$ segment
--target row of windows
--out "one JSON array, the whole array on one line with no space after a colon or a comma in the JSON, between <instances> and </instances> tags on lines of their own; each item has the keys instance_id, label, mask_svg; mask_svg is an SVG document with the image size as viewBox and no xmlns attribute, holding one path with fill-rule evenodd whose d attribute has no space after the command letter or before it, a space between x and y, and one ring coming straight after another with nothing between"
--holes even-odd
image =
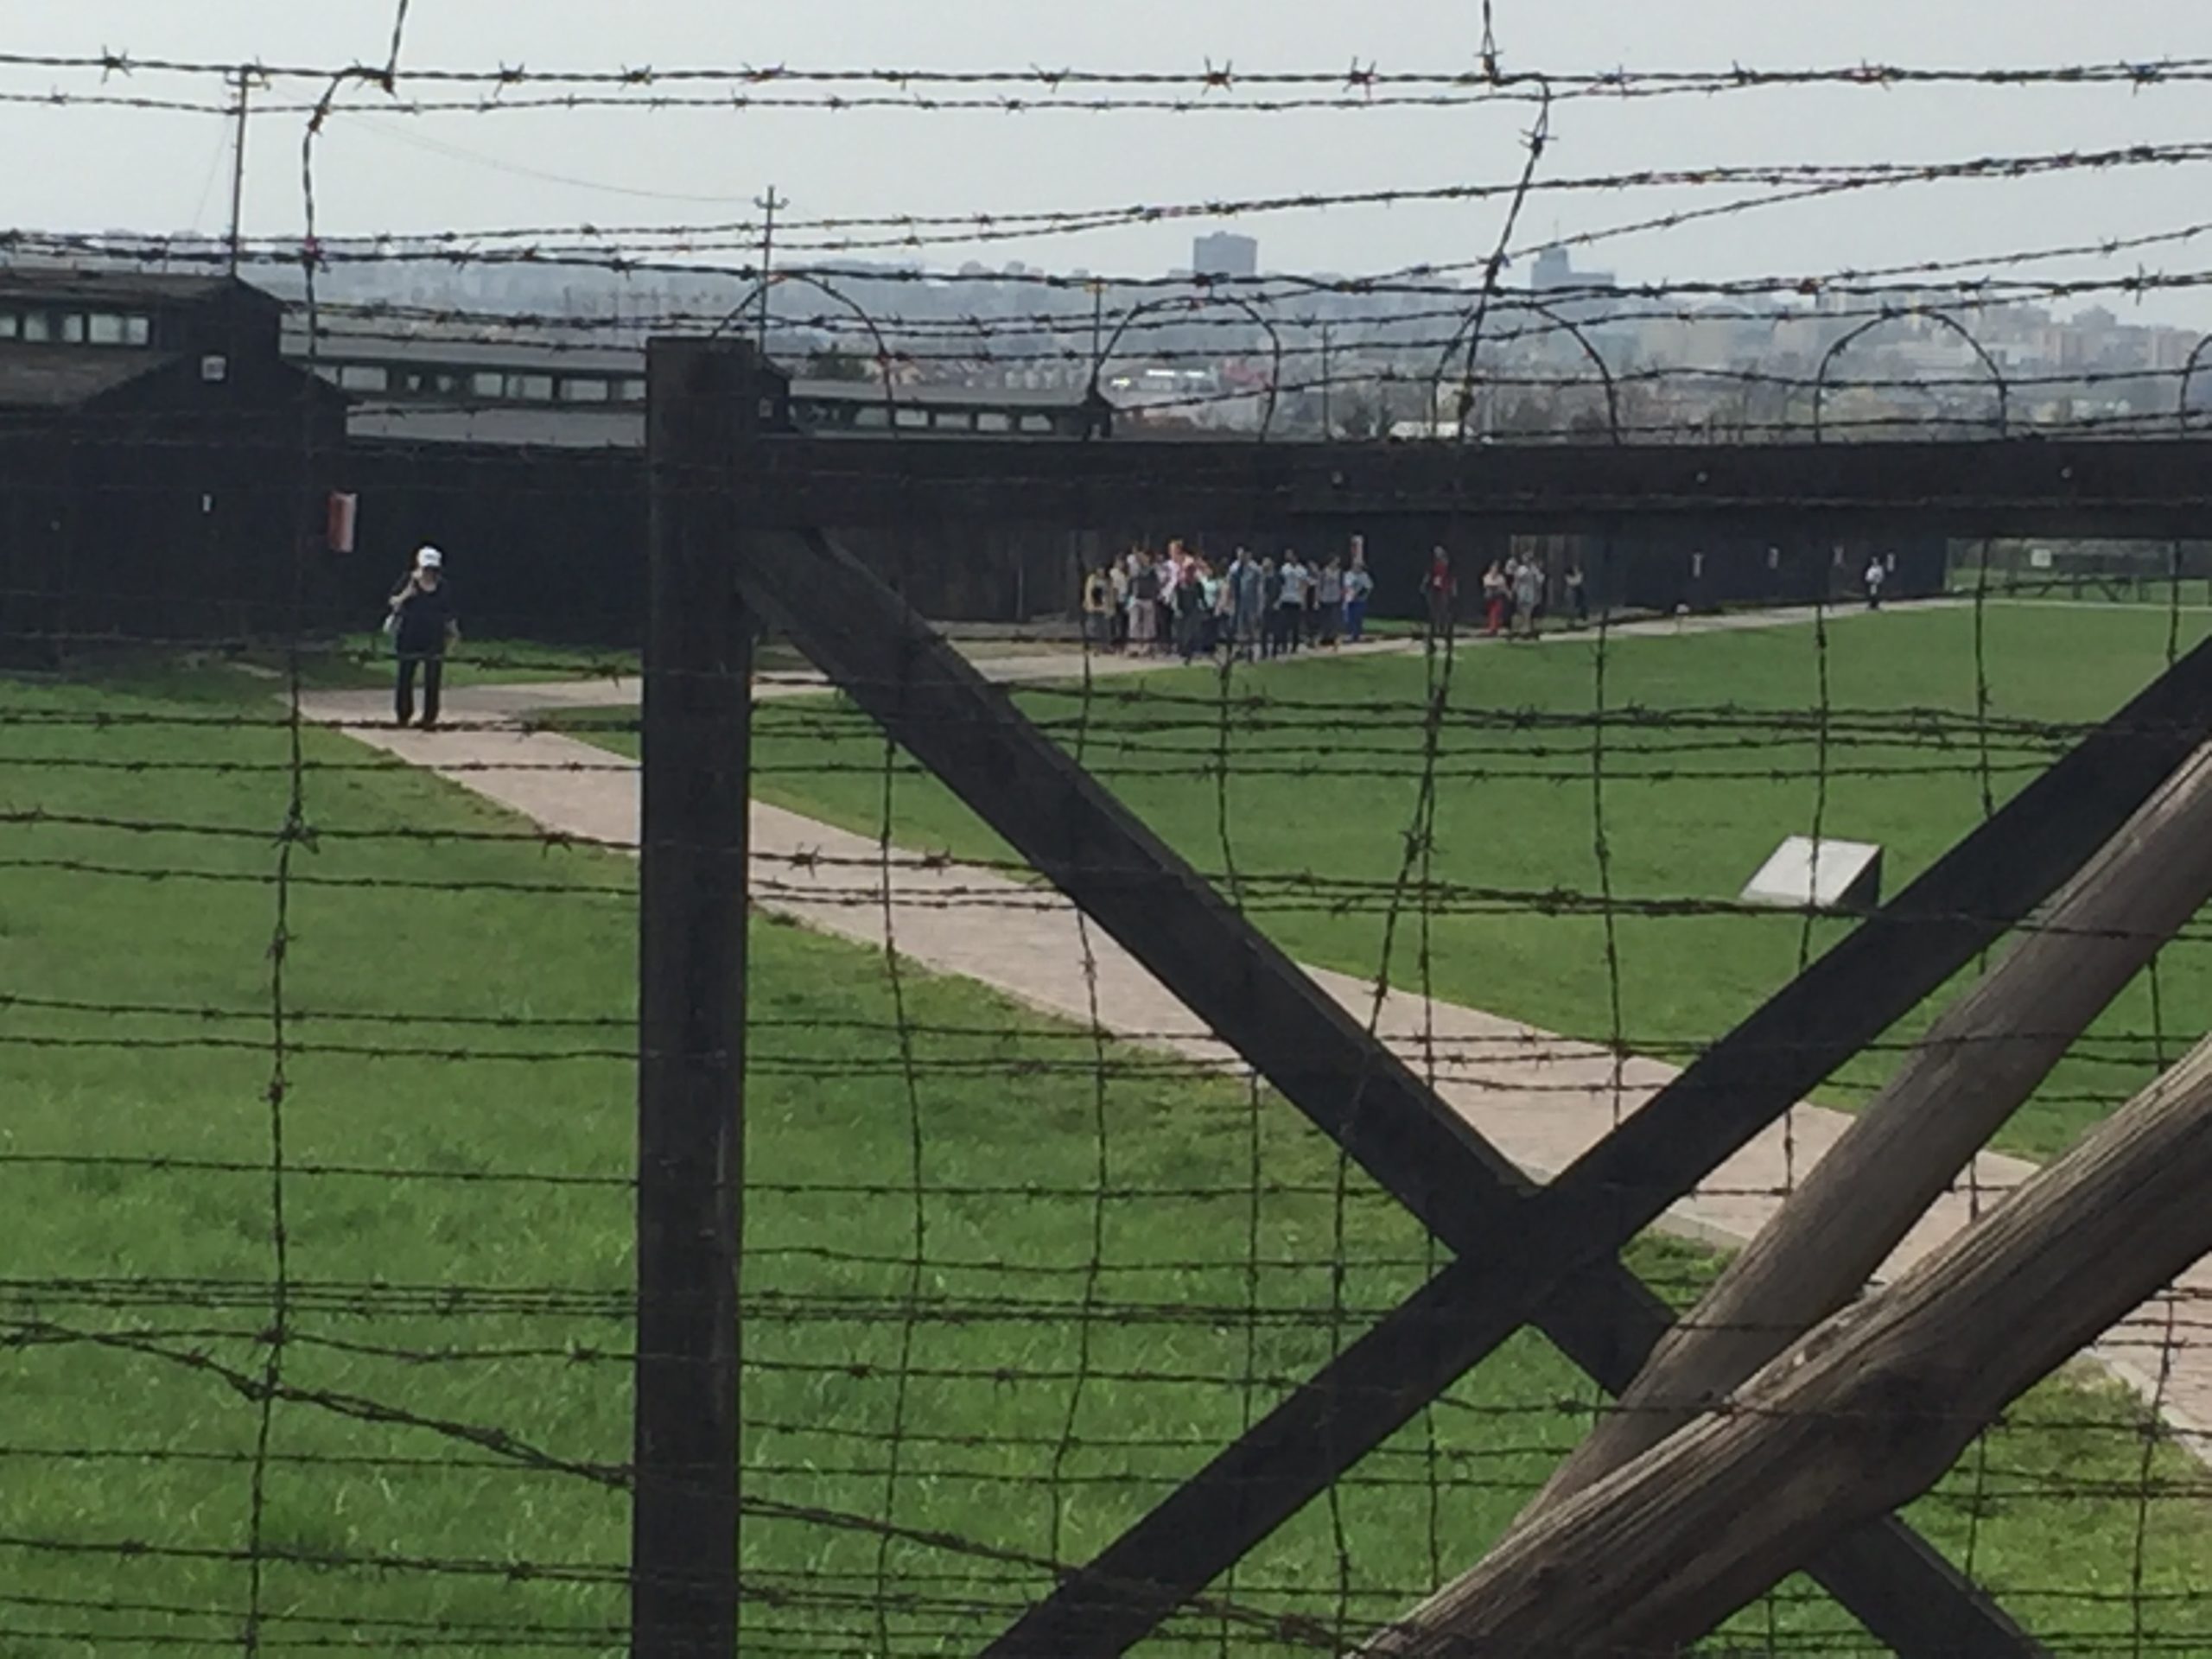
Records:
<instances>
[{"instance_id":1,"label":"row of windows","mask_svg":"<svg viewBox=\"0 0 2212 1659\"><path fill-rule=\"evenodd\" d=\"M144 314L97 311L91 312L41 308L0 308L0 340L18 340L33 343L88 344L108 346L143 346L150 343L151 318Z\"/></svg>"},{"instance_id":2,"label":"row of windows","mask_svg":"<svg viewBox=\"0 0 2212 1659\"><path fill-rule=\"evenodd\" d=\"M1013 433L1048 434L1057 429L1058 423L1050 413L1033 412L1019 415L992 410L927 409L904 404L893 409L880 402L853 404L808 404L800 405L810 425L832 425L858 430L882 430L895 425L898 429L995 434Z\"/></svg>"},{"instance_id":3,"label":"row of windows","mask_svg":"<svg viewBox=\"0 0 2212 1659\"><path fill-rule=\"evenodd\" d=\"M643 404L646 384L642 378L556 375L547 372L397 367L371 364L345 364L322 370L344 390L504 402Z\"/></svg>"},{"instance_id":4,"label":"row of windows","mask_svg":"<svg viewBox=\"0 0 2212 1659\"><path fill-rule=\"evenodd\" d=\"M640 405L646 400L646 383L642 378L572 375L530 371L436 369L353 363L323 366L323 372L343 389L360 392L497 403ZM865 401L820 403L806 399L799 406L805 424L861 430L924 429L991 434L1050 434L1060 429L1060 421L1049 412L1015 413L995 410L931 409Z\"/></svg>"}]
</instances>

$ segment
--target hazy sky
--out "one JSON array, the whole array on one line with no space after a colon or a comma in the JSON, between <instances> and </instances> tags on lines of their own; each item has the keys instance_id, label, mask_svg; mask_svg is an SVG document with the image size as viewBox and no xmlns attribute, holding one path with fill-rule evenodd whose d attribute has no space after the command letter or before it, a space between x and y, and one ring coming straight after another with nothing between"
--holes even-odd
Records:
<instances>
[{"instance_id":1,"label":"hazy sky","mask_svg":"<svg viewBox=\"0 0 2212 1659\"><path fill-rule=\"evenodd\" d=\"M750 199L772 181L794 216L1019 211L1510 180L1519 169L1526 106L1256 115L607 111L402 116L367 90L348 92L317 152L321 226L331 233L585 223L678 224L748 217ZM400 67L404 98L409 67L576 68L759 64L1198 70L1202 67L1446 69L1471 66L1481 35L1476 0L1094 0L1090 5L1020 0L415 0ZM1815 7L1760 0L1497 0L1497 35L1507 68L1555 71L1835 65L1871 60L1953 67L2212 56L2212 5L2199 0L1866 0ZM1764 92L1663 102L1566 104L1555 111L1546 176L1729 163L1942 160L2212 138L2212 86L2162 88ZM2202 163L2057 179L1920 185L1617 239L1581 259L1639 281L1832 269L2142 234L2212 218L2212 170ZM228 126L209 117L13 105L0 110L9 167L0 221L40 229L222 227L227 213ZM331 63L383 59L391 23L386 0L0 0L3 49ZM1278 213L1244 220L1271 269L1367 270L1484 257L1497 237L1501 207L1482 203ZM932 253L932 257L1154 273L1185 262L1192 226L1173 223ZM245 208L250 233L296 233L302 221L297 116L254 124ZM1716 198L1682 190L1535 198L1520 240L1603 227ZM99 90L98 77L4 67L0 91ZM219 99L221 86L142 73L106 90ZM2154 269L2212 264L2211 238L2145 257ZM2211 297L2159 302L2153 315L2212 318Z\"/></svg>"}]
</instances>

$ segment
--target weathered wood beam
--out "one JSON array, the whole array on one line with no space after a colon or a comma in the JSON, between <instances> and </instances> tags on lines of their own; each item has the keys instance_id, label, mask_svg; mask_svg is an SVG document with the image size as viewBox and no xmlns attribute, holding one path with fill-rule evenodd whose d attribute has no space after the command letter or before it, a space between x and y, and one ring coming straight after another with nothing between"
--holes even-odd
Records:
<instances>
[{"instance_id":1,"label":"weathered wood beam","mask_svg":"<svg viewBox=\"0 0 2212 1659\"><path fill-rule=\"evenodd\" d=\"M1811 1086L2049 895L2201 738L2212 708L2212 649L2197 654L1714 1050L1634 1120L1630 1131L1650 1120L1667 1144L1600 1147L1532 1205L1529 1184L1243 919L858 563L818 536L766 537L740 576L748 595L842 686L1452 1246L1500 1276L1518 1319L1535 1314L1544 1330L1610 1387L1624 1386L1666 1325L1664 1310L1610 1254ZM1111 1579L1079 1576L1002 1639L1001 1652L1118 1652L1295 1510L1252 1503L1250 1492L1224 1479L1203 1492L1208 1524L1195 1532L1148 1519ZM1855 1596L1853 1611L1911 1650L1937 1652L1897 1634L1955 1610L1964 1582L1923 1577L1898 1584L1885 1606ZM1363 1423L1331 1420L1326 1440L1338 1473L1374 1445ZM1993 1609L1983 1618L1988 1652L2030 1650Z\"/></svg>"},{"instance_id":2,"label":"weathered wood beam","mask_svg":"<svg viewBox=\"0 0 2212 1659\"><path fill-rule=\"evenodd\" d=\"M1667 1308L1610 1260L1529 1297L1510 1274L1471 1261L1454 1263L1359 1338L984 1650L1004 1659L1116 1654L1136 1643L1433 1401L1518 1326L1533 1319L1595 1382L1614 1392L1668 1325ZM1952 1564L1903 1522L1885 1518L1835 1541L1809 1565L1815 1580L1898 1654L1940 1659L2015 1659L2044 1651Z\"/></svg>"},{"instance_id":3,"label":"weathered wood beam","mask_svg":"<svg viewBox=\"0 0 2212 1659\"><path fill-rule=\"evenodd\" d=\"M1817 1327L1714 1413L1512 1534L1481 1566L1371 1643L1368 1651L1393 1659L1494 1659L1536 1654L1655 1652L1700 1637L1854 1524L1924 1493L2005 1407L2212 1249L2212 1039L2209 1039L2075 1150L1886 1290Z\"/></svg>"},{"instance_id":4,"label":"weathered wood beam","mask_svg":"<svg viewBox=\"0 0 2212 1659\"><path fill-rule=\"evenodd\" d=\"M740 1310L738 1291L742 1152L752 629L727 574L735 536L728 514L727 475L744 410L741 365L724 355L657 342L649 357L653 458L651 609L643 707L636 1230L638 1319L634 1368L631 1650L636 1659L699 1659L733 1653L738 1640Z\"/></svg>"},{"instance_id":5,"label":"weathered wood beam","mask_svg":"<svg viewBox=\"0 0 2212 1659\"><path fill-rule=\"evenodd\" d=\"M1756 1372L1797 1337L1847 1305L1994 1132L2033 1091L2082 1033L2212 896L2212 753L2201 750L2080 874L2012 951L1948 1009L1762 1231L1667 1338L1614 1409L1564 1464L1522 1518L1522 1525L1639 1455Z\"/></svg>"},{"instance_id":6,"label":"weathered wood beam","mask_svg":"<svg viewBox=\"0 0 2212 1659\"><path fill-rule=\"evenodd\" d=\"M1510 1205L1476 1250L1254 1428L1011 1630L998 1652L1042 1653L1079 1631L1099 1640L1083 1652L1118 1652L1106 1640L1187 1599L1407 1421L1414 1377L1433 1395L1482 1357L1518 1313L1565 1279L1541 1313L1541 1328L1604 1387L1623 1388L1672 1319L1651 1296L1618 1285L1618 1266L1591 1254L1617 1249L1744 1142L2028 913L2101 846L2212 729L2212 645L2194 652L1668 1086L1610 1139L1545 1189L1541 1204ZM1903 1528L1859 1535L1816 1565L1816 1576L1900 1651L1966 1655L2020 1650L1993 1615L1967 1617L1958 1598L1912 1589L1940 1580L1939 1567ZM1468 1200L1497 1201L1469 1182ZM1867 1567L1878 1560L1896 1568L1886 1579ZM1611 1313L1592 1313L1610 1294Z\"/></svg>"}]
</instances>

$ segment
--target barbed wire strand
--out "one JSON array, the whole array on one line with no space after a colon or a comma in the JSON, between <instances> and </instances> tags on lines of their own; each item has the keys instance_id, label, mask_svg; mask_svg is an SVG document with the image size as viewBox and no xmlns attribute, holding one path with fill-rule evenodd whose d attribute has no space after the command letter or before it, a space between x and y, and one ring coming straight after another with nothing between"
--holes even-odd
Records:
<instances>
[{"instance_id":1,"label":"barbed wire strand","mask_svg":"<svg viewBox=\"0 0 2212 1659\"><path fill-rule=\"evenodd\" d=\"M259 987L198 975L165 998L119 952L0 988L0 1062L86 1109L67 1124L41 1107L0 1146L0 1175L28 1215L111 1240L125 1211L200 1217L191 1249L26 1250L21 1276L0 1281L0 1346L91 1387L96 1356L247 1403L255 1433L183 1410L159 1437L92 1413L25 1424L0 1461L87 1481L75 1522L29 1508L0 1547L24 1566L6 1638L28 1647L619 1647L636 1572L561 1493L626 1490L588 1421L636 1358L635 1293L580 1253L635 1198L604 1145L573 1135L636 1061L616 973L585 1001L488 982L448 1006L442 978L378 997L295 954L300 939L404 913L612 956L606 907L634 904L633 838L435 809L366 716L389 656L321 636L303 574L314 537L289 548L289 599L245 642L182 612L159 581L119 578L105 594L10 575L0 650L52 650L74 665L0 696L0 860L10 891L129 892L211 959L234 900L275 908ZM1553 77L1506 69L1489 6L1473 67L1351 72L410 71L397 86L406 0L381 64L278 67L316 95L254 118L301 119L304 235L256 238L247 264L304 296L302 426L239 442L305 521L321 517L317 385L374 356L485 352L546 376L643 374L629 343L712 324L757 226L537 225L424 238L321 235L316 145L360 108L1274 111L1519 103L1535 115L1513 181L909 216L894 212L779 219L798 258L780 266L771 338L851 355L893 438L934 385L1060 365L1233 363L1238 383L1177 394L1124 422L1239 419L1273 410L1269 444L1408 386L1434 416L1451 372L1465 399L1446 441L2172 438L2202 424L2191 409L2197 351L2184 331L2139 331L2095 365L2043 364L2005 305L2187 295L2212 272L2116 267L2186 246L2201 226L1888 267L1518 291L1516 220L1537 194L1600 189L1707 193L1547 242L1562 251L1861 192L2196 165L2201 147L2140 144L1942 161L1535 176L1554 100L1988 85L2126 91L2212 80L2200 62L1930 72L1859 70ZM1079 1007L1014 1014L925 981L938 924L985 927L1064 914L1020 858L947 829L942 791L817 676L763 677L756 789L858 825L858 841L755 854L756 931L788 919L877 946L883 966L844 1000L756 986L754 1088L795 1109L747 1180L763 1215L748 1245L748 1649L957 1649L978 1643L1072 1571L1102 1505L1141 1505L1385 1315L1441 1257L1340 1148L1275 1140L1262 1081L1208 1031L1121 1016L1104 996L1118 971L1077 912L1057 947L1082 966ZM1380 969L1357 994L1370 1033L1478 1118L1495 1107L1589 1113L1613 1124L1713 1036L1701 1001L1654 1003L1643 992L1696 927L1726 924L1748 957L1786 931L1808 961L1820 922L1715 896L1705 871L1648 871L1625 830L1676 801L1738 786L1811 794L1817 843L1882 791L1977 789L2026 779L2093 729L2103 692L2009 704L1994 677L2040 593L2180 659L2190 554L2068 550L2050 583L2006 544L1972 551L1969 617L1905 612L1883 650L1968 645L1971 706L1852 705L1851 588L1808 560L1815 694L1801 708L1707 702L1643 665L1691 639L1651 639L1619 591L1637 563L1673 556L1626 528L1539 549L1595 578L1588 710L1522 688L1553 671L1541 653L1484 654L1449 625L1399 660L1241 662L1235 627L1183 679L1167 659L1117 683L1096 636L1065 654L1057 683L1015 693L1047 736L1108 786L1212 845L1206 874L1254 924L1363 967L1361 929L1379 924ZM2165 1422L2212 1328L2200 1286L2158 1300L2105 1345L2151 1383L2111 1401L2064 1382L1980 1434L1925 1509L1969 1577L1997 1576L1999 1539L2027 1512L2069 1522L2094 1567L2003 1561L2006 1599L2067 1652L2194 1652L2212 1602L2175 1581L2151 1522L2206 1496ZM1599 1395L1579 1376L1478 1375L1328 1488L1326 1525L1271 1554L1162 1629L1161 1646L1331 1648L1426 1595L1460 1561L1462 1516L1523 1496ZM830 244L924 251L1189 219L1502 203L1505 223L1489 258L1341 281L852 271ZM524 709L447 722L460 744L516 745L433 760L443 780L509 799L510 789L633 787L635 711ZM1601 973L1550 1031L1450 1032L1439 1003L1471 982L1471 930L1509 921L1600 932ZM2210 930L2186 927L2035 1098L2073 1122L2112 1111L2163 1066ZM1524 803L1587 792L1592 881L1469 858L1440 839L1446 791L1508 822ZM496 472L486 453L422 493L427 523L478 496L535 512L644 476L642 429L613 454ZM1612 362L1637 324L1801 328L1809 353L1865 330L1865 357ZM477 274L589 272L660 296L626 315L509 322ZM620 645L532 645L530 626L466 662L480 678L603 683L623 702L636 658ZM0 248L112 270L213 271L228 250L156 238L18 231ZM247 1476L243 1535L197 1529L85 1471ZM1766 1598L1753 1628L1771 1651L1863 1651L1849 1624L1796 1589ZM464 1242L430 1269L376 1254L390 1232L346 1216L430 1217L435 1233L530 1221L505 1254ZM194 1119L216 1079L265 1059L264 1154ZM454 1473L488 1494L527 1479L512 1527L462 1538L417 1495ZM293 1493L380 1483L391 1499L338 1542L289 1530ZM1383 856L1299 842L1282 804L1383 822L1408 811ZM1024 1099L1022 1157L985 1161L945 1103ZM188 442L93 411L71 429L77 454L188 454ZM1780 1176L1702 1183L1693 1204L1787 1200L1804 1149L1787 1114ZM324 1139L370 1066L406 1106L373 1135ZM0 56L0 67L213 79L219 66ZM928 531L902 524L884 561L910 594L931 582ZM523 622L620 634L595 595L517 612ZM312 1218L359 1250L314 1277L290 1249ZM253 1261L216 1249L231 1194L251 1185ZM1653 1287L1688 1301L1705 1268L1638 1249ZM1955 1188L1970 1218L2018 1184L1975 1163ZM1093 524L1085 546L1151 548L1173 526ZM832 1109L868 1126L834 1158L803 1140ZM159 1134L124 1140L121 1109L170 1087ZM184 658L234 649L273 677L256 688ZM1186 531L1216 566L1265 530ZM1459 495L1420 504L1456 545L1473 512ZM423 408L389 385L350 418L406 418ZM440 407L486 422L518 399L457 392ZM1000 492L1049 475L1010 437ZM200 107L62 91L49 107ZM826 485L881 467L817 445ZM1393 991L1399 930L1411 929L1417 982ZM252 802L278 779L288 802L275 830ZM1913 1050L1909 1029L1866 1050L1867 1066ZM143 505L166 486L118 479L114 498Z\"/></svg>"}]
</instances>

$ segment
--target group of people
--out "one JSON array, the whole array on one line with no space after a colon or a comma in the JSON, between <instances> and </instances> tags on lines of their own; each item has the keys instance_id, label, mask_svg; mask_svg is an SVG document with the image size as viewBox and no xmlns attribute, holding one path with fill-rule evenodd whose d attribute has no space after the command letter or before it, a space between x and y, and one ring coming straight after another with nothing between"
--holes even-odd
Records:
<instances>
[{"instance_id":1,"label":"group of people","mask_svg":"<svg viewBox=\"0 0 2212 1659\"><path fill-rule=\"evenodd\" d=\"M1084 602L1087 633L1091 645L1136 655L1179 656L1186 663L1222 654L1247 660L1288 655L1309 645L1325 648L1361 642L1374 584L1360 540L1355 537L1349 556L1310 563L1291 549L1280 557L1257 556L1242 547L1219 567L1174 539L1160 553L1137 547L1085 579Z\"/></svg>"},{"instance_id":2,"label":"group of people","mask_svg":"<svg viewBox=\"0 0 2212 1659\"><path fill-rule=\"evenodd\" d=\"M1548 608L1548 579L1544 568L1531 557L1517 554L1505 560L1491 562L1481 580L1485 635L1534 639ZM1575 626L1586 626L1590 615L1586 579L1578 562L1570 559L1561 576L1568 613Z\"/></svg>"},{"instance_id":3,"label":"group of people","mask_svg":"<svg viewBox=\"0 0 2212 1659\"><path fill-rule=\"evenodd\" d=\"M1185 662L1223 654L1251 661L1288 655L1310 645L1327 648L1361 642L1375 586L1362 538L1354 537L1348 558L1311 562L1288 549L1280 557L1255 556L1242 547L1222 566L1173 539L1160 553L1138 547L1086 576L1083 597L1086 637L1094 646L1141 656L1179 656ZM1534 639L1548 610L1553 580L1536 559L1519 554L1491 563L1482 576L1480 595L1485 634ZM1432 632L1440 638L1452 629L1460 589L1448 552L1435 547L1422 585ZM1570 557L1557 580L1566 612L1576 626L1588 624L1591 603L1580 563Z\"/></svg>"}]
</instances>

